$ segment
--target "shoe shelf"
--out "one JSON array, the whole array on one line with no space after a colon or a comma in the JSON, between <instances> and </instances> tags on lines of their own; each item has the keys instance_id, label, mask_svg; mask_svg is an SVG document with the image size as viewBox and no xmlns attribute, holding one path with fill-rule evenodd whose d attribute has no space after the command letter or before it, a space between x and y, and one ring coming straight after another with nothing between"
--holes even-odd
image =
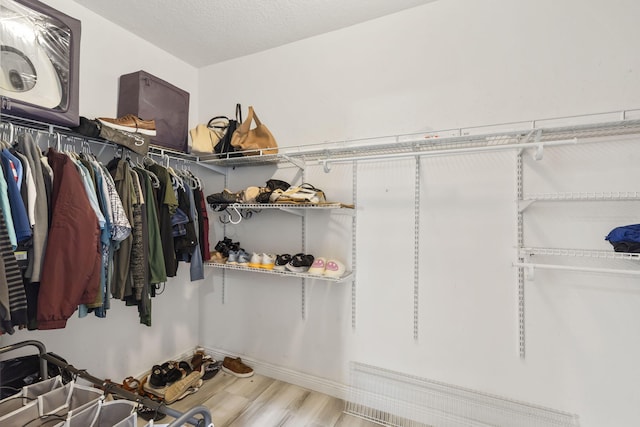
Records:
<instances>
[{"instance_id":1,"label":"shoe shelf","mask_svg":"<svg viewBox=\"0 0 640 427\"><path fill-rule=\"evenodd\" d=\"M270 270L261 268L257 268L233 264L227 264L211 262L207 262L203 264L208 267L230 270L235 270L275 275L283 277L292 277L321 280L331 282L343 282L349 280L354 273L350 271L345 272L345 274L340 277L334 277L287 271Z\"/></svg>"}]
</instances>

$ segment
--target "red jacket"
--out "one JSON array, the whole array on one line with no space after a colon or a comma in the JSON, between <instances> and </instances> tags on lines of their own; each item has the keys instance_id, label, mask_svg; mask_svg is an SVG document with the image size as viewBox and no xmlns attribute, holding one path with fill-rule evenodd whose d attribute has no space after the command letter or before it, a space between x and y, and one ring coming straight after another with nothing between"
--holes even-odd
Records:
<instances>
[{"instance_id":1,"label":"red jacket","mask_svg":"<svg viewBox=\"0 0 640 427\"><path fill-rule=\"evenodd\" d=\"M48 162L54 173L50 207L52 215L42 270L37 309L38 329L52 329L65 328L67 320L74 312L80 304L93 302L99 289L101 260L100 239L100 231L97 217L91 206L81 177L73 162L69 157L50 148L47 154Z\"/></svg>"}]
</instances>

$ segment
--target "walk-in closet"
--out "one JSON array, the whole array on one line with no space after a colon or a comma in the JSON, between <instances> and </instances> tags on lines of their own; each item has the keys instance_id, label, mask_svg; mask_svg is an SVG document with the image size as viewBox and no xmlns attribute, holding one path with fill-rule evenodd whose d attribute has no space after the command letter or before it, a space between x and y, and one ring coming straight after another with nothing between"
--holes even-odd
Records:
<instances>
[{"instance_id":1,"label":"walk-in closet","mask_svg":"<svg viewBox=\"0 0 640 427\"><path fill-rule=\"evenodd\" d=\"M640 343L634 330L640 322L640 167L640 57L638 51L640 4L631 0L451 0L258 2L3 0L0 9L0 164L0 250L0 425L291 427L368 427L377 425L421 427L631 427L640 424ZM253 114L253 125L268 127L269 148L242 154L203 152L201 132L223 139L216 126L242 125ZM166 117L145 117L146 105L133 96L159 83L175 94ZM98 214L119 205L105 194L111 185L139 229ZM55 209L41 211L37 200L56 200ZM32 38L17 29L28 27L43 36ZM29 382L15 386L14 376Z\"/></svg>"}]
</instances>

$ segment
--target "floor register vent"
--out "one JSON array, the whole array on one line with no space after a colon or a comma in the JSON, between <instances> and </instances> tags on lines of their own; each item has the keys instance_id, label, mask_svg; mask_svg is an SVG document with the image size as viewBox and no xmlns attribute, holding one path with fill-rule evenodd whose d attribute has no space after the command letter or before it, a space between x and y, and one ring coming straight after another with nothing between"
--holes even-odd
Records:
<instances>
[{"instance_id":1,"label":"floor register vent","mask_svg":"<svg viewBox=\"0 0 640 427\"><path fill-rule=\"evenodd\" d=\"M351 385L345 411L349 414L387 426L416 427L485 427L491 426L518 427L580 427L577 415L443 383L434 381L351 361L350 368Z\"/></svg>"}]
</instances>

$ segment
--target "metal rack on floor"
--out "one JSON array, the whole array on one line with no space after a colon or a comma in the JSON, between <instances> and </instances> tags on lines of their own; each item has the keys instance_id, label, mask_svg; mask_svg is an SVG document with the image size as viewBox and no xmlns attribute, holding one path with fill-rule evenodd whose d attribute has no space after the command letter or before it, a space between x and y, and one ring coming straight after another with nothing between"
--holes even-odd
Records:
<instances>
[{"instance_id":1,"label":"metal rack on floor","mask_svg":"<svg viewBox=\"0 0 640 427\"><path fill-rule=\"evenodd\" d=\"M41 380L48 379L47 362L51 363L67 371L75 376L83 379L104 390L105 394L111 394L143 405L155 411L168 415L175 420L171 423L167 427L179 427L187 423L197 427L213 427L210 411L205 406L196 406L183 413L168 407L163 403L136 394L124 389L118 384L98 378L90 374L85 370L76 368L72 365L52 355L47 353L45 345L41 342L36 340L29 340L1 347L0 348L0 354L28 346L33 346L37 348L39 352ZM202 418L195 418L198 414Z\"/></svg>"}]
</instances>

